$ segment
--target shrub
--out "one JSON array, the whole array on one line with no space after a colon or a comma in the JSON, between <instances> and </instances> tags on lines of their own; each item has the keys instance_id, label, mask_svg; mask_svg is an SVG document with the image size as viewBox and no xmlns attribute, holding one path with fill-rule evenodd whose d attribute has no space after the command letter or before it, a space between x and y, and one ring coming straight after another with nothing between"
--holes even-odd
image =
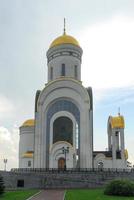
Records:
<instances>
[{"instance_id":1,"label":"shrub","mask_svg":"<svg viewBox=\"0 0 134 200\"><path fill-rule=\"evenodd\" d=\"M0 174L0 195L4 193L5 188L3 178Z\"/></svg>"},{"instance_id":2,"label":"shrub","mask_svg":"<svg viewBox=\"0 0 134 200\"><path fill-rule=\"evenodd\" d=\"M104 191L104 194L110 195L125 196L134 196L134 183L128 180L114 180L110 182L106 187Z\"/></svg>"}]
</instances>

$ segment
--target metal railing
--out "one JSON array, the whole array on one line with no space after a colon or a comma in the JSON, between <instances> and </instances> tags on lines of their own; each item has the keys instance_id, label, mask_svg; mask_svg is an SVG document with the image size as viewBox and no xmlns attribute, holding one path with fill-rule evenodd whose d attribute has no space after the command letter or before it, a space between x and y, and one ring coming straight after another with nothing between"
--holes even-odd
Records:
<instances>
[{"instance_id":1,"label":"metal railing","mask_svg":"<svg viewBox=\"0 0 134 200\"><path fill-rule=\"evenodd\" d=\"M134 168L123 169L119 168L100 168L102 169L98 168L69 168L65 169L49 168L13 168L12 167L11 172L36 172L51 173L69 173L67 174L72 173L90 173L97 172L95 173L100 172L98 173L103 172L116 173L120 173L124 172L126 173L130 173L134 172Z\"/></svg>"}]
</instances>

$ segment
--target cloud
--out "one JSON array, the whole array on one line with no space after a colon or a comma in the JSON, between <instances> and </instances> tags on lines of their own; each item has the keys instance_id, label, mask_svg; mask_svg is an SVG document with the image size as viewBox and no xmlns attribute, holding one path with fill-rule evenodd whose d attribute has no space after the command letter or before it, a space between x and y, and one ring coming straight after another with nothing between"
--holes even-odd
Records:
<instances>
[{"instance_id":1,"label":"cloud","mask_svg":"<svg viewBox=\"0 0 134 200\"><path fill-rule=\"evenodd\" d=\"M94 92L94 96L95 104L101 103L100 104L102 105L100 106L123 105L127 105L131 103L133 104L134 102L134 85L132 86L127 86L115 88L103 89L95 89Z\"/></svg>"},{"instance_id":2,"label":"cloud","mask_svg":"<svg viewBox=\"0 0 134 200\"><path fill-rule=\"evenodd\" d=\"M17 167L18 165L18 153L19 147L18 149L19 139L19 132L17 127L15 125L12 130L13 131L9 131L7 128L3 127L0 127L0 169L3 169L4 167L3 159L5 158L8 159L7 166L7 168L8 170L14 167Z\"/></svg>"},{"instance_id":3,"label":"cloud","mask_svg":"<svg viewBox=\"0 0 134 200\"><path fill-rule=\"evenodd\" d=\"M134 61L133 57L134 47L134 18L127 17L118 15L119 16L114 16L111 20L95 24L91 26L80 32L79 36L79 40L83 49L84 49L82 69L82 75L85 85L91 85L95 88L106 88L126 86L134 84L134 80L133 76L134 70Z\"/></svg>"}]
</instances>

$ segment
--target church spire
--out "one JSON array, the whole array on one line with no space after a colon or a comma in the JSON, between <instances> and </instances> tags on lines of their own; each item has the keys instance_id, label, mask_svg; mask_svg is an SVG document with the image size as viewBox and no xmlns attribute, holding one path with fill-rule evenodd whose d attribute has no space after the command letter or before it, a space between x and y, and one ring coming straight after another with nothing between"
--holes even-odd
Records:
<instances>
[{"instance_id":1,"label":"church spire","mask_svg":"<svg viewBox=\"0 0 134 200\"><path fill-rule=\"evenodd\" d=\"M64 17L64 24L63 35L66 35L66 19Z\"/></svg>"}]
</instances>

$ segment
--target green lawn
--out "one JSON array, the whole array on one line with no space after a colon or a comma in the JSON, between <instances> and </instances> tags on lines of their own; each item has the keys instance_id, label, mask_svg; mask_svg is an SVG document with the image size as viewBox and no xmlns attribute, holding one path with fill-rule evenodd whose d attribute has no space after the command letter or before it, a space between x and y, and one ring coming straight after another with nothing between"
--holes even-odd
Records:
<instances>
[{"instance_id":1,"label":"green lawn","mask_svg":"<svg viewBox=\"0 0 134 200\"><path fill-rule=\"evenodd\" d=\"M80 189L81 190L77 189L79 190L68 190L66 194L65 200L134 200L134 197L122 197L112 196L108 196L103 194L103 190L101 189L95 189L89 190L91 189L87 190L88 189L84 190Z\"/></svg>"},{"instance_id":2,"label":"green lawn","mask_svg":"<svg viewBox=\"0 0 134 200\"><path fill-rule=\"evenodd\" d=\"M37 190L25 190L23 191L13 191L5 192L1 197L0 195L0 200L25 200L29 197L33 195L39 191Z\"/></svg>"}]
</instances>

